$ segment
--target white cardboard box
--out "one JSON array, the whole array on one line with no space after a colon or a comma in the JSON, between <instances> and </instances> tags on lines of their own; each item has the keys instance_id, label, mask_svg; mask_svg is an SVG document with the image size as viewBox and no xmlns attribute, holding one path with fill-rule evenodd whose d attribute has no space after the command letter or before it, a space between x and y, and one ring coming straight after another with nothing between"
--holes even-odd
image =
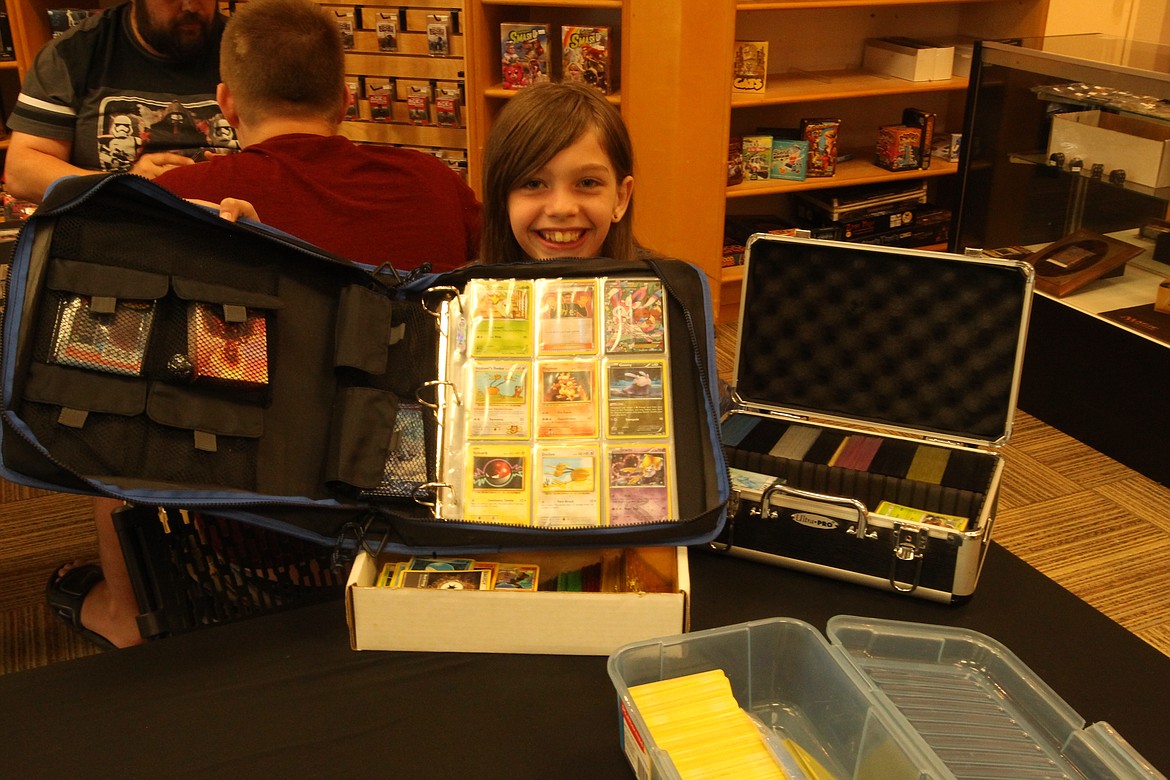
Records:
<instances>
[{"instance_id":1,"label":"white cardboard box","mask_svg":"<svg viewBox=\"0 0 1170 780\"><path fill-rule=\"evenodd\" d=\"M1078 158L1083 163L1082 175L1087 175L1094 164L1102 163L1106 179L1112 170L1125 170L1126 181L1155 188L1170 186L1170 124L1093 110L1080 112L1064 113L1054 115L1047 155L1058 153L1064 154L1066 164Z\"/></svg>"},{"instance_id":2,"label":"white cardboard box","mask_svg":"<svg viewBox=\"0 0 1170 780\"><path fill-rule=\"evenodd\" d=\"M947 80L951 78L955 51L953 46L933 45L908 39L889 39L880 38L866 40L863 61L863 67L869 70L912 81Z\"/></svg>"},{"instance_id":3,"label":"white cardboard box","mask_svg":"<svg viewBox=\"0 0 1170 780\"><path fill-rule=\"evenodd\" d=\"M686 547L639 548L638 552L656 571L674 580L670 593L579 593L548 591L532 592L394 589L374 585L382 562L403 559L400 555L376 559L364 552L358 554L347 582L346 605L351 647L357 650L377 650L546 654L607 655L627 643L689 631L689 576ZM600 560L601 550L586 550L484 555L472 556L484 560L535 563L541 566L541 580Z\"/></svg>"}]
</instances>

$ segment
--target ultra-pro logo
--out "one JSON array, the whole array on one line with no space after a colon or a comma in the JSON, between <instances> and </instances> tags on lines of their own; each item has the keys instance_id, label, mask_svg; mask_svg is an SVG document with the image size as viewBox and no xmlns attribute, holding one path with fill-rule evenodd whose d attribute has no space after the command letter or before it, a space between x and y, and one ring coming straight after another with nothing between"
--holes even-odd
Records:
<instances>
[{"instance_id":1,"label":"ultra-pro logo","mask_svg":"<svg viewBox=\"0 0 1170 780\"><path fill-rule=\"evenodd\" d=\"M837 528L839 524L836 519L814 514L802 512L794 512L791 517L795 522L808 527L818 529L832 530Z\"/></svg>"}]
</instances>

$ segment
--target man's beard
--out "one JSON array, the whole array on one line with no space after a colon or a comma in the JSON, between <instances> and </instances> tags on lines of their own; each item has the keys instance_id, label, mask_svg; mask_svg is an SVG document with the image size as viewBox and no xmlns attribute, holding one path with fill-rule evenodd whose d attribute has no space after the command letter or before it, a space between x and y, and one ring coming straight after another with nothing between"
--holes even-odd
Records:
<instances>
[{"instance_id":1,"label":"man's beard","mask_svg":"<svg viewBox=\"0 0 1170 780\"><path fill-rule=\"evenodd\" d=\"M217 16L207 21L194 12L184 13L172 20L168 26L156 26L146 7L146 3L140 0L133 4L137 30L144 42L156 51L171 60L184 60L207 50L212 40L211 33L218 21ZM195 30L188 29L184 26L191 23L198 23L199 27Z\"/></svg>"}]
</instances>

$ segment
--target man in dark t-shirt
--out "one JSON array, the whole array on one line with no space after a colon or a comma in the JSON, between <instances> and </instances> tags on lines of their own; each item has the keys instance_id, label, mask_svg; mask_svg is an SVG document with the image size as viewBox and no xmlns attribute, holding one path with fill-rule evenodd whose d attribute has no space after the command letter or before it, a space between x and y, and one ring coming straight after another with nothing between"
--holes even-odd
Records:
<instances>
[{"instance_id":1,"label":"man in dark t-shirt","mask_svg":"<svg viewBox=\"0 0 1170 780\"><path fill-rule=\"evenodd\" d=\"M95 15L42 48L24 80L21 93L7 124L13 132L6 158L5 175L7 190L17 197L39 202L49 184L62 176L101 171L128 171L151 178L170 168L188 165L212 148L235 148L234 139L224 139L213 131L223 115L215 99L220 41L225 19L217 13L215 0L133 0Z\"/></svg>"}]
</instances>

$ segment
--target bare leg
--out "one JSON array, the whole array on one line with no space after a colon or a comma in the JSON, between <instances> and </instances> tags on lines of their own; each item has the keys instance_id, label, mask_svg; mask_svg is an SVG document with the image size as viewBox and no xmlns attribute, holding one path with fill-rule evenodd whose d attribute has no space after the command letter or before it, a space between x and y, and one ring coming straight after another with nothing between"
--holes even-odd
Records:
<instances>
[{"instance_id":1,"label":"bare leg","mask_svg":"<svg viewBox=\"0 0 1170 780\"><path fill-rule=\"evenodd\" d=\"M105 579L93 587L84 601L81 612L82 625L105 637L119 648L144 643L137 624L138 605L112 517L112 512L122 506L122 502L114 499L94 498L94 511L99 561Z\"/></svg>"}]
</instances>

